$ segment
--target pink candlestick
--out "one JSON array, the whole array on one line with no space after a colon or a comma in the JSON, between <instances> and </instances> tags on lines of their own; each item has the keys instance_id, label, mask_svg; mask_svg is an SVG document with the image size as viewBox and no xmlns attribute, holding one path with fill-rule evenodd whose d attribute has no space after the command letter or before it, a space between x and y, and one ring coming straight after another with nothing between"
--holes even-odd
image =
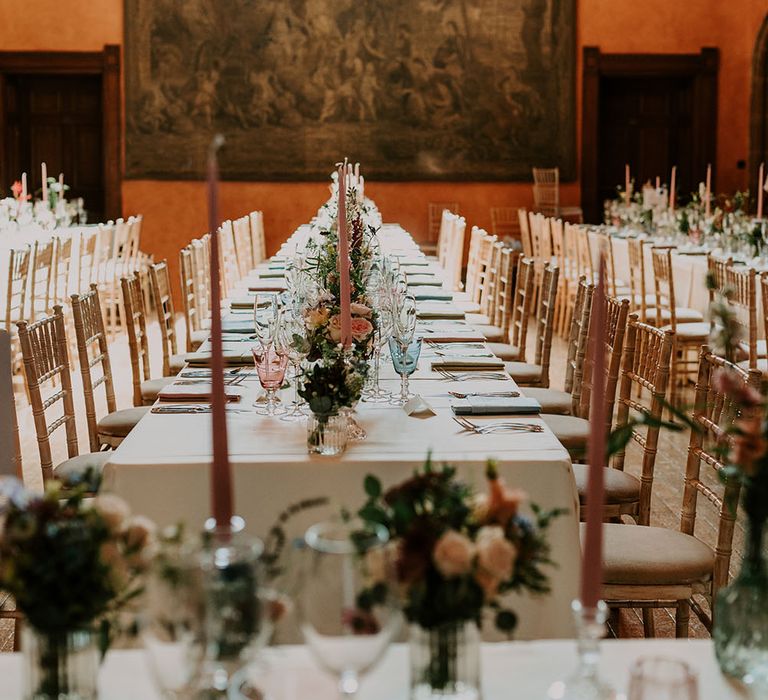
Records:
<instances>
[{"instance_id":1,"label":"pink candlestick","mask_svg":"<svg viewBox=\"0 0 768 700\"><path fill-rule=\"evenodd\" d=\"M676 189L676 166L672 166L670 188L669 203L670 209L673 213L675 209Z\"/></svg>"},{"instance_id":2,"label":"pink candlestick","mask_svg":"<svg viewBox=\"0 0 768 700\"><path fill-rule=\"evenodd\" d=\"M351 295L350 272L349 242L346 217L346 195L348 176L346 163L339 168L338 235L338 266L340 294L340 312L341 342L345 348L350 348L352 343L351 324Z\"/></svg>"},{"instance_id":3,"label":"pink candlestick","mask_svg":"<svg viewBox=\"0 0 768 700\"><path fill-rule=\"evenodd\" d=\"M658 176L656 176L655 185L655 189L658 191L660 188L660 177Z\"/></svg>"},{"instance_id":4,"label":"pink candlestick","mask_svg":"<svg viewBox=\"0 0 768 700\"><path fill-rule=\"evenodd\" d=\"M758 194L757 207L757 218L762 220L763 214L763 207L764 185L764 163L761 163L759 168L758 181Z\"/></svg>"},{"instance_id":5,"label":"pink candlestick","mask_svg":"<svg viewBox=\"0 0 768 700\"><path fill-rule=\"evenodd\" d=\"M595 608L601 597L603 570L602 548L604 499L604 471L606 452L606 413L605 398L606 388L604 340L606 336L605 259L601 254L598 280L593 299L593 311L589 333L593 361L592 366L593 387L591 401L590 430L588 449L589 472L586 499L586 526L583 550L581 592L581 602L585 608Z\"/></svg>"},{"instance_id":6,"label":"pink candlestick","mask_svg":"<svg viewBox=\"0 0 768 700\"><path fill-rule=\"evenodd\" d=\"M211 500L213 514L217 527L229 527L233 512L233 499L232 480L228 452L226 413L226 401L223 372L224 366L222 339L220 268L220 254L218 232L218 171L217 152L224 140L220 134L213 139L209 150L207 176L209 231L211 236L210 267L211 323L211 335L212 431L213 457L210 476L211 482Z\"/></svg>"},{"instance_id":7,"label":"pink candlestick","mask_svg":"<svg viewBox=\"0 0 768 700\"><path fill-rule=\"evenodd\" d=\"M630 176L630 168L629 164L625 164L625 202L628 206L630 203L631 196L630 189L630 185L631 181Z\"/></svg>"},{"instance_id":8,"label":"pink candlestick","mask_svg":"<svg viewBox=\"0 0 768 700\"><path fill-rule=\"evenodd\" d=\"M705 196L706 200L705 207L705 216L709 217L711 210L711 164L708 164L707 168Z\"/></svg>"}]
</instances>

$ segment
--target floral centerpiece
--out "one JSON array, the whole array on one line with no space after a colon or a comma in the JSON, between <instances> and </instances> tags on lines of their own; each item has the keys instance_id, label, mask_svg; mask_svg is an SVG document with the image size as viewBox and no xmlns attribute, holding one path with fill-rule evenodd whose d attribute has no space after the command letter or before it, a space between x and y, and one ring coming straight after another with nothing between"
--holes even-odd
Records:
<instances>
[{"instance_id":1,"label":"floral centerpiece","mask_svg":"<svg viewBox=\"0 0 768 700\"><path fill-rule=\"evenodd\" d=\"M404 482L385 491L377 478L369 475L364 482L368 499L358 513L363 522L385 526L389 530L396 580L401 594L404 613L411 626L411 660L413 697L428 697L433 690L446 698L470 687L479 692L478 631L486 611L492 611L495 627L510 636L517 625L517 616L507 605L502 595L510 591L527 591L540 594L549 590L545 567L551 565L547 531L550 523L561 511L543 512L533 505L534 521L520 513L520 506L526 499L524 492L506 487L493 461L487 463L488 494L475 494L469 486L456 478L456 470L448 465L435 470L429 457L423 470ZM376 590L383 583L374 576L369 591L358 598L358 607L364 611L369 602L377 600ZM383 567L370 566L373 572Z\"/></svg>"},{"instance_id":2,"label":"floral centerpiece","mask_svg":"<svg viewBox=\"0 0 768 700\"><path fill-rule=\"evenodd\" d=\"M102 494L86 502L87 485L83 484L64 491L58 482L49 482L43 495L30 493L15 479L6 479L0 491L7 499L3 512L4 520L0 534L0 588L13 595L17 608L25 618L23 648L26 657L31 688L29 697L41 699L67 697L95 697L95 685L99 659L109 642L109 631L118 613L142 592L142 578L155 552L154 526L147 518L131 515L128 506L115 495Z\"/></svg>"}]
</instances>

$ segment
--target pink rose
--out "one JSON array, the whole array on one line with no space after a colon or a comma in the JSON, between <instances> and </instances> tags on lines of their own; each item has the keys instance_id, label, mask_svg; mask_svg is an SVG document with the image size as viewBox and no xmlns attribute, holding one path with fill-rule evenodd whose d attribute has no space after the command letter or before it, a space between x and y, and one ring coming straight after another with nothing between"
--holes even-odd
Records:
<instances>
[{"instance_id":1,"label":"pink rose","mask_svg":"<svg viewBox=\"0 0 768 700\"><path fill-rule=\"evenodd\" d=\"M351 323L351 331L353 339L357 341L363 341L373 332L373 326L366 318L352 318Z\"/></svg>"},{"instance_id":2,"label":"pink rose","mask_svg":"<svg viewBox=\"0 0 768 700\"><path fill-rule=\"evenodd\" d=\"M510 579L514 572L514 566L517 555L516 547L504 536L504 530L499 526L485 526L478 531L476 542L479 568L489 575L501 581Z\"/></svg>"},{"instance_id":3,"label":"pink rose","mask_svg":"<svg viewBox=\"0 0 768 700\"><path fill-rule=\"evenodd\" d=\"M109 493L96 496L93 500L92 506L99 514L105 522L109 530L114 533L120 532L130 514L130 509L126 502L118 496Z\"/></svg>"},{"instance_id":4,"label":"pink rose","mask_svg":"<svg viewBox=\"0 0 768 700\"><path fill-rule=\"evenodd\" d=\"M351 314L354 316L366 317L366 318L370 316L372 312L371 308L364 304L353 302L350 305Z\"/></svg>"},{"instance_id":5,"label":"pink rose","mask_svg":"<svg viewBox=\"0 0 768 700\"><path fill-rule=\"evenodd\" d=\"M449 530L440 537L436 544L432 555L435 566L444 577L451 578L465 574L470 571L475 552L475 548L472 542L465 536L453 530Z\"/></svg>"},{"instance_id":6,"label":"pink rose","mask_svg":"<svg viewBox=\"0 0 768 700\"><path fill-rule=\"evenodd\" d=\"M341 320L339 314L335 314L330 317L328 324L328 328L330 336L333 341L337 343L341 341Z\"/></svg>"}]
</instances>

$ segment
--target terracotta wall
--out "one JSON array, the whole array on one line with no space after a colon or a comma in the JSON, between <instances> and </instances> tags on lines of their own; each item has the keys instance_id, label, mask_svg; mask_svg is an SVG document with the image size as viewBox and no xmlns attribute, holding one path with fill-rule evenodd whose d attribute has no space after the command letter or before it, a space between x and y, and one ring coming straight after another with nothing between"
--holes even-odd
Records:
<instances>
[{"instance_id":1,"label":"terracotta wall","mask_svg":"<svg viewBox=\"0 0 768 700\"><path fill-rule=\"evenodd\" d=\"M671 53L697 53L704 45L720 48L717 187L723 191L746 187L747 172L736 168L737 161L748 157L748 118L751 60L755 39L766 12L764 0L642 0L577 0L577 76L577 139L580 128L580 61L582 45L594 45L606 52ZM0 6L0 50L99 50L106 43L122 43L124 0L35 0L16 13L7 1ZM386 218L399 221L418 235L426 228L427 201L458 201L470 224L490 226L490 205L526 205L531 201L530 185L509 183L369 183L369 192L379 204ZM126 181L123 185L124 213L144 213L146 225L143 247L158 258L169 257L174 263L179 247L205 230L205 214L202 184L185 182ZM234 217L256 208L263 208L270 249L309 217L327 194L323 183L232 183L222 185L222 217ZM579 202L578 182L563 185L563 200L566 204Z\"/></svg>"}]
</instances>

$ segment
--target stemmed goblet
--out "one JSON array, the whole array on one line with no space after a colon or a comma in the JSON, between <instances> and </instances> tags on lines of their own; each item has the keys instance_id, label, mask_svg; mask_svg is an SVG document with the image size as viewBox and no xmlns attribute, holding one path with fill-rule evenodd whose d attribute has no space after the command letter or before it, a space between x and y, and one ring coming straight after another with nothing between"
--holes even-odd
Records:
<instances>
[{"instance_id":1,"label":"stemmed goblet","mask_svg":"<svg viewBox=\"0 0 768 700\"><path fill-rule=\"evenodd\" d=\"M280 418L284 421L295 421L304 420L306 416L301 407L303 403L299 396L298 389L299 379L301 372L301 365L307 353L307 345L305 337L305 326L303 320L293 312L287 311L282 313L278 338L278 344L284 350L293 371L294 399L291 410Z\"/></svg>"},{"instance_id":2,"label":"stemmed goblet","mask_svg":"<svg viewBox=\"0 0 768 700\"><path fill-rule=\"evenodd\" d=\"M395 371L401 376L401 391L399 396L392 399L392 403L399 405L405 404L410 397L408 378L417 368L421 350L422 341L421 337L415 338L415 333L417 318L416 299L412 296L406 295L399 306L392 310L392 335L389 340L390 353Z\"/></svg>"}]
</instances>

